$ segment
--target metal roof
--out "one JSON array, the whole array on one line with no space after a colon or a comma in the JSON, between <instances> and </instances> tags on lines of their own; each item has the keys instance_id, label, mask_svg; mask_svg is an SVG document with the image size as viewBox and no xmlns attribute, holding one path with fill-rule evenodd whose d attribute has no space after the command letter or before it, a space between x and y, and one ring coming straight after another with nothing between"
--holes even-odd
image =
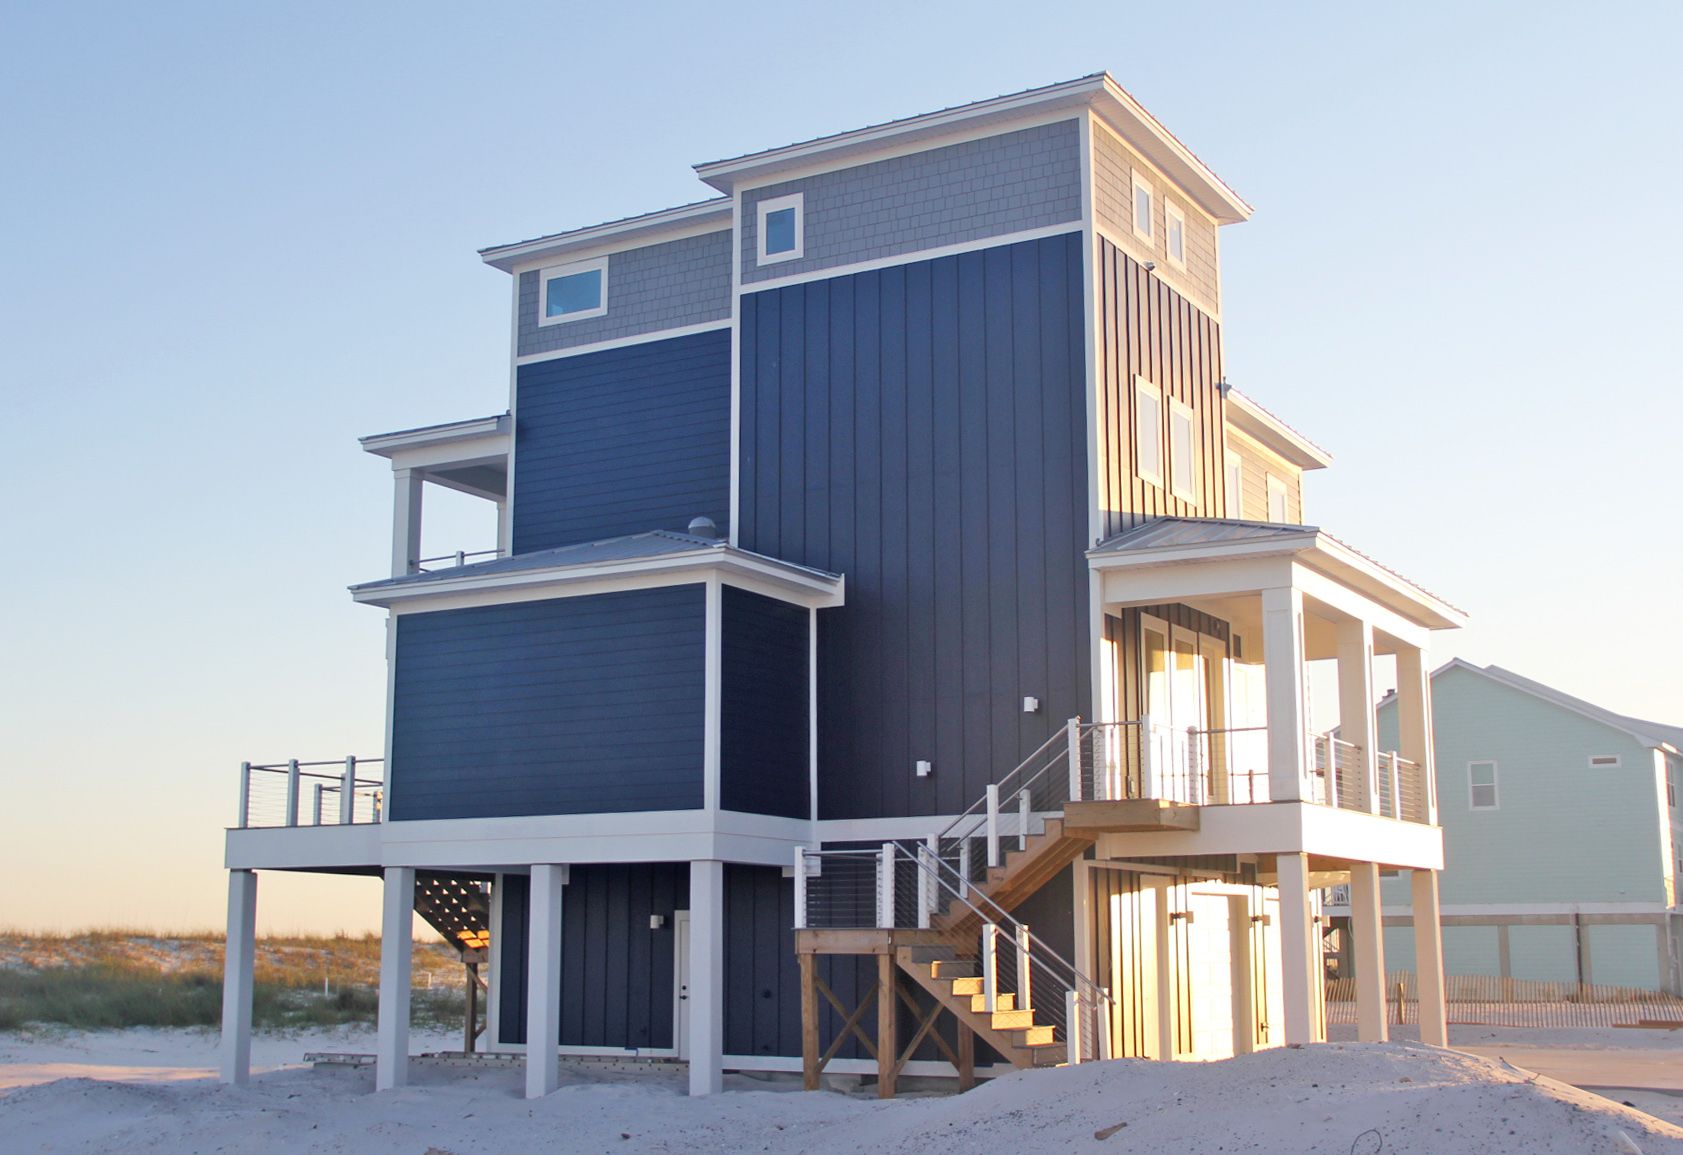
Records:
<instances>
[{"instance_id":1,"label":"metal roof","mask_svg":"<svg viewBox=\"0 0 1683 1155\"><path fill-rule=\"evenodd\" d=\"M1110 553L1125 550L1197 545L1289 540L1319 533L1318 527L1225 519L1157 518L1123 531L1101 542L1091 550L1090 554Z\"/></svg>"}]
</instances>

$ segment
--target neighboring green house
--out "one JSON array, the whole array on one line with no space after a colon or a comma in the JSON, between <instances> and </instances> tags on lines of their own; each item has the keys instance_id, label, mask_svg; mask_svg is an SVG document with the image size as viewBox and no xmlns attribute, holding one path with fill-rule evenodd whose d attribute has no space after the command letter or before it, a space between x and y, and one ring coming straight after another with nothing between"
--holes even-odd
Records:
<instances>
[{"instance_id":1,"label":"neighboring green house","mask_svg":"<svg viewBox=\"0 0 1683 1155\"><path fill-rule=\"evenodd\" d=\"M1431 675L1438 816L1446 839L1441 908L1447 973L1614 985L1683 993L1683 909L1678 906L1677 879L1683 875L1683 815L1677 794L1683 787L1683 729L1617 714L1505 670L1454 659ZM1413 959L1406 879L1383 882L1387 967L1407 970ZM1389 750L1396 745L1397 712L1393 695L1378 706L1379 746Z\"/></svg>"}]
</instances>

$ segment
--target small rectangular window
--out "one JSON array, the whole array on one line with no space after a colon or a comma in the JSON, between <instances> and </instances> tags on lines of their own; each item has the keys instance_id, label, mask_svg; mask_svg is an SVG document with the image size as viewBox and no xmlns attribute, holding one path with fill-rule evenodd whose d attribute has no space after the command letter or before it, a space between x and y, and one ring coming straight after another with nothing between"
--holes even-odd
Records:
<instances>
[{"instance_id":1,"label":"small rectangular window","mask_svg":"<svg viewBox=\"0 0 1683 1155\"><path fill-rule=\"evenodd\" d=\"M1669 758L1666 763L1665 778L1667 801L1668 807L1673 808L1677 806L1673 766Z\"/></svg>"},{"instance_id":2,"label":"small rectangular window","mask_svg":"<svg viewBox=\"0 0 1683 1155\"><path fill-rule=\"evenodd\" d=\"M758 205L758 263L762 265L798 259L804 255L804 194L796 193L760 201Z\"/></svg>"},{"instance_id":3,"label":"small rectangular window","mask_svg":"<svg viewBox=\"0 0 1683 1155\"><path fill-rule=\"evenodd\" d=\"M1166 222L1165 237L1167 259L1173 267L1184 270L1186 266L1185 236L1186 228L1183 210L1172 201L1165 199L1164 204Z\"/></svg>"},{"instance_id":4,"label":"small rectangular window","mask_svg":"<svg viewBox=\"0 0 1683 1155\"><path fill-rule=\"evenodd\" d=\"M547 325L601 316L606 313L608 265L606 258L541 269L538 324Z\"/></svg>"},{"instance_id":5,"label":"small rectangular window","mask_svg":"<svg viewBox=\"0 0 1683 1155\"><path fill-rule=\"evenodd\" d=\"M1225 516L1232 519L1239 519L1243 517L1242 508L1242 469L1240 456L1229 451L1225 456L1224 480Z\"/></svg>"},{"instance_id":6,"label":"small rectangular window","mask_svg":"<svg viewBox=\"0 0 1683 1155\"><path fill-rule=\"evenodd\" d=\"M1619 768L1621 764L1621 759L1619 755L1590 755L1587 763L1592 768L1606 769L1611 768Z\"/></svg>"},{"instance_id":7,"label":"small rectangular window","mask_svg":"<svg viewBox=\"0 0 1683 1155\"><path fill-rule=\"evenodd\" d=\"M1151 185L1136 171L1132 177L1134 210L1133 217L1133 230L1136 236L1143 240L1150 241L1154 238L1152 209L1153 193Z\"/></svg>"},{"instance_id":8,"label":"small rectangular window","mask_svg":"<svg viewBox=\"0 0 1683 1155\"><path fill-rule=\"evenodd\" d=\"M1160 390L1141 376L1135 379L1135 437L1136 473L1143 479L1159 486L1163 485L1162 402Z\"/></svg>"},{"instance_id":9,"label":"small rectangular window","mask_svg":"<svg viewBox=\"0 0 1683 1155\"><path fill-rule=\"evenodd\" d=\"M1197 498L1196 432L1192 408L1171 397L1170 402L1169 442L1171 486L1174 496L1189 503L1195 503Z\"/></svg>"},{"instance_id":10,"label":"small rectangular window","mask_svg":"<svg viewBox=\"0 0 1683 1155\"><path fill-rule=\"evenodd\" d=\"M1498 807L1497 784L1497 763L1493 761L1470 761L1468 765L1469 797L1471 809L1494 809Z\"/></svg>"},{"instance_id":11,"label":"small rectangular window","mask_svg":"<svg viewBox=\"0 0 1683 1155\"><path fill-rule=\"evenodd\" d=\"M1266 478L1267 500L1267 517L1270 522L1284 524L1289 522L1287 498L1287 487L1285 481L1269 473Z\"/></svg>"}]
</instances>

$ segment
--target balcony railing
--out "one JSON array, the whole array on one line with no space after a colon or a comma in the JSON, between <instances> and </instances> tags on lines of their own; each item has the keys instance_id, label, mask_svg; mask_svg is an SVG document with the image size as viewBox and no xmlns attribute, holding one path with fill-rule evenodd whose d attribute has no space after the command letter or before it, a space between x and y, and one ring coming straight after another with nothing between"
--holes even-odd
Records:
<instances>
[{"instance_id":1,"label":"balcony railing","mask_svg":"<svg viewBox=\"0 0 1683 1155\"><path fill-rule=\"evenodd\" d=\"M472 561L488 560L505 556L501 548L475 551L457 551L456 553L420 559L415 563L414 571L421 573L434 572L438 570L463 566Z\"/></svg>"},{"instance_id":2,"label":"balcony railing","mask_svg":"<svg viewBox=\"0 0 1683 1155\"><path fill-rule=\"evenodd\" d=\"M242 763L240 769L240 791L238 829L367 824L383 821L384 779L365 775L366 768L383 766L383 759L351 756L338 761L291 761L270 764Z\"/></svg>"}]
</instances>

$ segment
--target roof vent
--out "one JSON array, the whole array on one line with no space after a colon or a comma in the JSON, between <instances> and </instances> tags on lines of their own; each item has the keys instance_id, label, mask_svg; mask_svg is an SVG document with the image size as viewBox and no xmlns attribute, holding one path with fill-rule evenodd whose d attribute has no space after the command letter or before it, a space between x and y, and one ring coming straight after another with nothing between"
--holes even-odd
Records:
<instances>
[{"instance_id":1,"label":"roof vent","mask_svg":"<svg viewBox=\"0 0 1683 1155\"><path fill-rule=\"evenodd\" d=\"M693 537L708 539L717 539L719 535L716 524L711 518L704 516L697 516L689 523L687 532Z\"/></svg>"}]
</instances>

